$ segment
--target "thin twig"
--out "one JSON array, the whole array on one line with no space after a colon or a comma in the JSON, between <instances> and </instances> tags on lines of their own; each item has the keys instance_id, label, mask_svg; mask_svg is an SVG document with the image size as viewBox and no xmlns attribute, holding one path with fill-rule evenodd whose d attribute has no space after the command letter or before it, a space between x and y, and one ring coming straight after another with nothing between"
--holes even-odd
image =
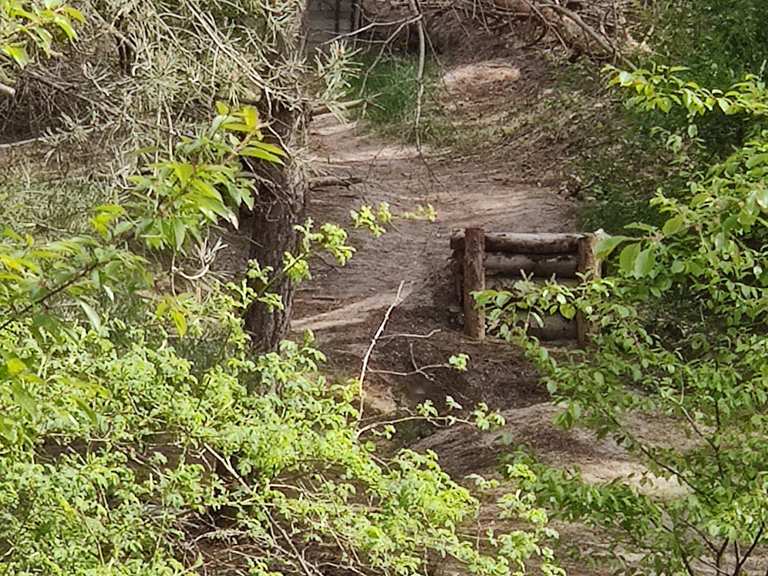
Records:
<instances>
[{"instance_id":1,"label":"thin twig","mask_svg":"<svg viewBox=\"0 0 768 576\"><path fill-rule=\"evenodd\" d=\"M2 83L0 83L0 94L2 94L9 97L14 97L16 93L16 90L12 87Z\"/></svg>"},{"instance_id":2,"label":"thin twig","mask_svg":"<svg viewBox=\"0 0 768 576\"><path fill-rule=\"evenodd\" d=\"M379 339L384 331L386 326L393 311L401 301L401 296L405 281L401 281L394 301L387 310L383 319L370 343L362 362L361 372L359 377L360 391L360 406L358 420L362 419L364 406L364 382L371 356Z\"/></svg>"},{"instance_id":3,"label":"thin twig","mask_svg":"<svg viewBox=\"0 0 768 576\"><path fill-rule=\"evenodd\" d=\"M397 338L405 338L426 339L430 338L436 334L442 331L439 329L435 329L426 334L418 334L402 333L383 336L380 340L385 340Z\"/></svg>"},{"instance_id":4,"label":"thin twig","mask_svg":"<svg viewBox=\"0 0 768 576\"><path fill-rule=\"evenodd\" d=\"M424 19L418 0L408 0L415 19L418 18L417 25L417 30L419 46L419 57L417 73L418 91L415 124L417 149L421 151L421 145L420 126L423 109L423 102L425 90L424 80L426 61L426 35Z\"/></svg>"}]
</instances>

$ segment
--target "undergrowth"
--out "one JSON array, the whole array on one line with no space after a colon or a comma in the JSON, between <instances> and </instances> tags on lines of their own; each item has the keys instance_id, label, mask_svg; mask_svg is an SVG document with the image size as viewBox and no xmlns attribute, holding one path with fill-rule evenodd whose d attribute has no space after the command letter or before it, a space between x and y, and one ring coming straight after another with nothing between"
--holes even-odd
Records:
<instances>
[{"instance_id":1,"label":"undergrowth","mask_svg":"<svg viewBox=\"0 0 768 576\"><path fill-rule=\"evenodd\" d=\"M418 73L418 59L413 56L392 55L380 58L375 55L363 53L358 58L358 65L361 73L350 81L349 97L366 101L356 114L373 130L379 134L412 142L416 140L416 118L418 107L419 82ZM438 66L433 62L427 61L424 78L424 94L422 98L422 120L419 124L420 139L434 142L439 140L437 129L433 124L433 110L439 88L438 80Z\"/></svg>"},{"instance_id":2,"label":"undergrowth","mask_svg":"<svg viewBox=\"0 0 768 576\"><path fill-rule=\"evenodd\" d=\"M613 125L611 137L605 139L607 143L580 155L575 167L587 182L581 214L584 229L603 228L610 232L618 232L628 224L638 221L659 223L659 215L648 202L658 191L680 190L688 179L705 171L706 167L731 155L749 135L758 133L765 123L758 118L730 116L717 109L708 115L691 120L685 110L675 107L667 112L645 112L626 108L622 102L614 99L610 102L608 127ZM723 90L752 73L764 78L768 40L764 23L768 13L768 4L760 0L741 0L725 3L714 0L681 1L659 3L646 13L647 24L656 30L651 39L653 53L640 61L641 65L651 69L659 65L679 65L688 69L687 77ZM589 82L606 85L593 71L590 76L575 81L572 75L565 83L565 89L577 89Z\"/></svg>"}]
</instances>

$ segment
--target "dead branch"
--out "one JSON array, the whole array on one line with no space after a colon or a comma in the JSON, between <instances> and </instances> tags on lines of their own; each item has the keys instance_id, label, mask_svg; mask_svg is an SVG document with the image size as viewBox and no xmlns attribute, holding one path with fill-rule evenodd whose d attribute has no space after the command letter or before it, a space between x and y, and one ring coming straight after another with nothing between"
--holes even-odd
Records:
<instances>
[{"instance_id":1,"label":"dead branch","mask_svg":"<svg viewBox=\"0 0 768 576\"><path fill-rule=\"evenodd\" d=\"M405 281L401 281L398 288L395 299L387 310L383 319L370 343L363 360L361 371L359 378L360 388L360 407L358 419L362 419L364 404L364 383L368 368L371 356L377 344L379 339L383 333L393 311L400 303Z\"/></svg>"},{"instance_id":2,"label":"dead branch","mask_svg":"<svg viewBox=\"0 0 768 576\"><path fill-rule=\"evenodd\" d=\"M355 184L360 184L364 182L363 178L357 177L321 176L310 179L309 184L309 188L313 190L337 186L349 187Z\"/></svg>"}]
</instances>

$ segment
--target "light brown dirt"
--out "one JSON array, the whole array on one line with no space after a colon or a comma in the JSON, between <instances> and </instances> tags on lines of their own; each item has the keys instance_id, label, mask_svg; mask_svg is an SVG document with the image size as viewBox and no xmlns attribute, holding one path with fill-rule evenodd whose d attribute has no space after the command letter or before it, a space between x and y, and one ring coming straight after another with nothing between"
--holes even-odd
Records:
<instances>
[{"instance_id":1,"label":"light brown dirt","mask_svg":"<svg viewBox=\"0 0 768 576\"><path fill-rule=\"evenodd\" d=\"M550 465L579 468L587 481L601 482L636 476L640 488L662 495L679 493L682 487L656 478L641 486L638 479L647 472L619 446L582 430L563 431L552 423L558 410L519 349L491 340L479 344L464 338L449 262L449 237L453 230L478 225L489 231L532 232L576 231L576 209L564 165L570 143L561 137L553 110L553 129L540 128L534 140L518 135L467 156L449 150L423 149L381 140L356 123L341 123L330 114L317 119L312 130L313 166L319 174L360 178L361 184L315 190L311 196L309 214L316 222L348 222L349 211L363 204L389 203L396 215L429 203L438 211L435 223L399 219L383 237L375 240L363 231L353 231L350 238L358 251L350 264L342 269L325 260L315 261L314 278L298 291L293 327L297 332L313 329L333 371L342 377L357 377L370 342L403 282L403 294L373 352L365 385L365 422L387 419L428 398L441 408L448 394L468 409L483 401L506 416L507 426L501 431L485 434L467 426L441 430L422 424L400 426L398 442L420 450L435 450L445 469L458 479L473 473L494 474L501 455L523 445ZM461 98L447 96L443 104L461 127L493 125L499 119L514 126L536 100L552 92L547 70L534 61L494 58L474 64L461 61L445 73L445 83L461 91ZM561 525L564 543L602 547L603 539L581 526ZM414 374L421 366L445 363L450 355L461 352L470 355L470 368L465 374L442 368ZM572 574L600 574L580 563L565 562ZM661 433L651 425L638 421L638 432L651 436Z\"/></svg>"},{"instance_id":2,"label":"light brown dirt","mask_svg":"<svg viewBox=\"0 0 768 576\"><path fill-rule=\"evenodd\" d=\"M348 266L340 269L327 260L317 260L313 280L300 289L295 306L294 331L313 329L334 370L346 376L355 376L372 337L403 281L403 299L393 312L383 339L375 346L365 392L371 408L368 413L387 412L429 398L439 405L448 394L469 407L481 401L499 409L528 406L548 399L533 370L513 348L494 342L479 344L463 338L450 267L449 237L453 230L478 225L490 231L549 232L575 230L575 205L555 179L522 176L524 163L530 163L531 157L490 154L484 158L480 152L464 158L455 152L384 142L356 123L343 123L329 114L316 119L312 131L313 167L322 175L352 176L363 180L361 184L317 190L311 195L309 214L316 222L349 222L349 211L363 204L388 203L395 214L402 214L431 203L438 215L435 222L399 218L382 238L372 239L367 232L353 230L352 241L359 251ZM531 95L531 86L521 84L521 70L510 60L496 58L473 65L463 62L445 73L448 83L463 84L464 101L457 119L471 120L489 110L488 94L505 94L510 103L521 103ZM438 368L427 377L417 374L404 377L377 371L409 373L424 365L445 363L450 355L459 352L469 353L471 368L466 374Z\"/></svg>"}]
</instances>

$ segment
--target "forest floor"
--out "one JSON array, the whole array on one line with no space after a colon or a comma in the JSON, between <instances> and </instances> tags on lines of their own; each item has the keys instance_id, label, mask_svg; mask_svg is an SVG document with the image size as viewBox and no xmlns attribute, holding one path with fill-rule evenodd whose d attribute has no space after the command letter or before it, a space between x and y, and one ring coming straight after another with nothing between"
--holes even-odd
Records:
<instances>
[{"instance_id":1,"label":"forest floor","mask_svg":"<svg viewBox=\"0 0 768 576\"><path fill-rule=\"evenodd\" d=\"M507 425L501 432L484 433L465 427L437 430L426 424L398 428L400 445L436 451L443 467L458 479L472 473L493 473L503 452L513 449L498 440L529 448L548 464L579 467L587 480L600 481L627 476L642 469L618 445L581 430L564 431L552 424L557 408L520 350L492 338L480 343L464 338L450 265L449 239L453 230L480 225L488 231L529 232L568 232L578 230L574 182L564 161L574 143L560 129L573 115L546 102L562 102L562 95L551 96L557 89L557 71L539 56L512 49L500 57L498 50L488 59L455 60L444 75L443 111L452 117L457 130L503 132L501 137L474 152L411 146L381 139L356 122L344 123L327 114L313 123L311 148L314 168L320 174L359 179L360 183L313 190L308 214L317 222L348 222L350 210L365 204L389 203L396 215L430 203L438 213L435 221L398 219L384 236L374 240L364 231L354 231L351 238L358 251L348 266L340 268L325 260L316 262L313 280L303 285L296 298L294 331L313 330L333 372L340 377L357 377L373 337L391 307L391 315L371 355L364 388L366 421L385 420L427 398L441 408L448 394L468 409L483 401L506 417ZM559 525L565 543L574 538L582 545L601 545L584 527ZM469 371L463 372L442 368L422 370L423 366L444 364L456 352L470 355ZM601 571L565 561L570 574L595 574ZM643 433L653 436L665 434L663 428L638 423ZM675 486L656 485L655 490L676 490ZM540 120L532 121L531 110L539 110Z\"/></svg>"}]
</instances>

